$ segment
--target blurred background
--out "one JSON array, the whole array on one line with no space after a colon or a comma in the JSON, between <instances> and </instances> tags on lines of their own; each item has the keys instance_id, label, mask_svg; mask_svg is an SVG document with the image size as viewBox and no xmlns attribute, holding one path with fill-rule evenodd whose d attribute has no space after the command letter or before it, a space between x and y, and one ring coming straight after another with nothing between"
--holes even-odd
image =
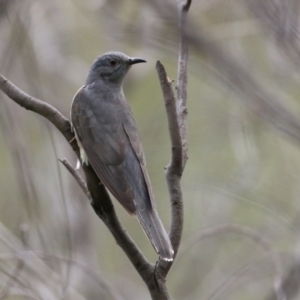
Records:
<instances>
[{"instance_id":1,"label":"blurred background","mask_svg":"<svg viewBox=\"0 0 300 300\"><path fill-rule=\"evenodd\" d=\"M189 158L182 180L185 210L185 225L179 254L169 274L167 283L172 299L238 300L257 299L297 299L300 277L298 264L300 245L299 233L300 201L300 87L299 0L229 0L194 0L190 9L189 18L191 22L188 97ZM91 207L75 181L58 160L65 158L75 167L76 158L66 141L54 127L43 118L22 108L0 92L0 299L150 299L146 286ZM97 56L107 51L115 50L146 59L148 64L138 65L131 69L124 85L125 94L134 112L146 155L148 170L156 197L159 213L166 227L170 225L170 207L164 172L170 158L170 147L165 110L155 68L155 61L160 60L166 67L170 78L177 79L178 30L176 24L176 1L151 1L85 0L50 1L32 0L0 0L0 72L27 93L49 103L68 117L73 96L84 83L89 67ZM114 201L117 212L124 226L151 262L155 263L157 256L144 235L136 219L131 217ZM286 298L280 298L280 292L285 292Z\"/></svg>"}]
</instances>

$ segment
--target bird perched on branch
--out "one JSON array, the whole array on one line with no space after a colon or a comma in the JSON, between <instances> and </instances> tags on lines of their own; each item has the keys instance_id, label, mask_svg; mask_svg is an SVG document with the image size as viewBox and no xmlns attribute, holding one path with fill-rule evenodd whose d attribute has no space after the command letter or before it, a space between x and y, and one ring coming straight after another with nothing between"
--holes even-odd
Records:
<instances>
[{"instance_id":1,"label":"bird perched on branch","mask_svg":"<svg viewBox=\"0 0 300 300\"><path fill-rule=\"evenodd\" d=\"M95 60L91 67L84 86L78 91L73 100L71 111L71 121L80 150L82 164L90 164L101 181L128 212L137 216L148 238L159 255L165 260L173 260L173 249L168 236L157 213L153 194L147 170L142 146L132 112L125 98L122 87L123 80L132 65L146 61L140 58L131 58L121 52L108 52Z\"/></svg>"}]
</instances>

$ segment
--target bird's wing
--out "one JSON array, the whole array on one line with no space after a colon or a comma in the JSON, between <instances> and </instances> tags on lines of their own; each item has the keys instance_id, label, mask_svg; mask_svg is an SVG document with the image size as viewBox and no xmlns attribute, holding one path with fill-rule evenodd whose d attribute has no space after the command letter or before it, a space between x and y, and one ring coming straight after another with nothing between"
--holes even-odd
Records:
<instances>
[{"instance_id":1,"label":"bird's wing","mask_svg":"<svg viewBox=\"0 0 300 300\"><path fill-rule=\"evenodd\" d=\"M114 105L108 102L99 101L95 104L89 99L89 95L83 88L76 95L73 101L71 112L72 123L79 143L83 148L87 155L89 161L98 177L128 212L136 214L147 236L158 253L166 260L172 260L173 252L171 243L154 207L154 200L149 179L146 171L144 155L131 110L127 104L121 105Z\"/></svg>"},{"instance_id":2,"label":"bird's wing","mask_svg":"<svg viewBox=\"0 0 300 300\"><path fill-rule=\"evenodd\" d=\"M143 189L144 197L136 199L136 214L148 238L153 246L163 259L170 261L173 260L174 251L167 233L156 211L154 197L146 168L146 164L142 147L131 111L128 111L127 117L123 124L124 129L128 138L128 142L130 143L131 152L136 156L135 164L135 168L139 170L140 177L138 178L139 182L139 187Z\"/></svg>"},{"instance_id":3,"label":"bird's wing","mask_svg":"<svg viewBox=\"0 0 300 300\"><path fill-rule=\"evenodd\" d=\"M129 108L128 117L127 119L126 117L126 122L124 122L123 126L130 143L131 146L139 162L143 177L145 181L148 194L150 199L150 203L152 208L155 207L155 202L151 184L150 181L146 167L146 162L144 154L143 149L138 132L136 129L136 125L131 111Z\"/></svg>"},{"instance_id":4,"label":"bird's wing","mask_svg":"<svg viewBox=\"0 0 300 300\"><path fill-rule=\"evenodd\" d=\"M83 87L74 98L71 111L72 124L75 130L78 139L87 156L89 161L97 175L104 184L130 214L135 212L133 189L128 183L126 166L129 162L126 163L126 150L127 138L117 113L112 111L114 108L110 104L99 101L95 105L90 101L88 92L87 94Z\"/></svg>"}]
</instances>

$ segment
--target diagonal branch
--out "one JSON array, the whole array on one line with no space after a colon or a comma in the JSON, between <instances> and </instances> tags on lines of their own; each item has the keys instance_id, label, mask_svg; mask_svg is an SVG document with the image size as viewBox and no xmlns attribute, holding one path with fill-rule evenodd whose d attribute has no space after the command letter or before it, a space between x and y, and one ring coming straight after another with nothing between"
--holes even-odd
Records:
<instances>
[{"instance_id":1,"label":"diagonal branch","mask_svg":"<svg viewBox=\"0 0 300 300\"><path fill-rule=\"evenodd\" d=\"M92 200L92 199L89 191L86 184L82 178L77 170L73 168L71 164L69 163L67 159L60 160L59 158L59 160L66 168L69 172L74 178L84 193L91 202Z\"/></svg>"},{"instance_id":2,"label":"diagonal branch","mask_svg":"<svg viewBox=\"0 0 300 300\"><path fill-rule=\"evenodd\" d=\"M150 286L153 280L152 274L153 272L153 267L145 258L134 242L123 228L118 219L108 193L103 185L99 183L99 179L90 166L84 165L83 170L84 171L88 188L93 200L91 204L96 213L105 224L114 237L117 243L123 250L147 285ZM77 143L71 130L70 122L56 109L47 103L33 97L32 97L21 90L2 75L0 73L0 90L15 102L26 109L35 112L44 117L53 124L63 135L70 144L78 157L79 157L79 149Z\"/></svg>"},{"instance_id":3,"label":"diagonal branch","mask_svg":"<svg viewBox=\"0 0 300 300\"><path fill-rule=\"evenodd\" d=\"M63 134L65 138L69 141L75 136L71 131L70 123L59 111L52 106L47 103L42 101L27 94L17 87L1 74L0 75L0 89L4 93L15 102L27 110L30 110L46 118ZM76 143L71 143L74 147L73 149L78 156L79 149Z\"/></svg>"}]
</instances>

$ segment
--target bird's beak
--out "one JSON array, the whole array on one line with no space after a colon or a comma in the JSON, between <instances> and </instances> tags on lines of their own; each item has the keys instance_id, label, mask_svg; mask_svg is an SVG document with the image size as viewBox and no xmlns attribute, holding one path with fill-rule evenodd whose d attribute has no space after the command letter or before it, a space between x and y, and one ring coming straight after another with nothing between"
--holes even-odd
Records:
<instances>
[{"instance_id":1,"label":"bird's beak","mask_svg":"<svg viewBox=\"0 0 300 300\"><path fill-rule=\"evenodd\" d=\"M147 61L141 58L135 57L132 58L130 58L128 64L129 62L129 65L137 64L138 63L143 63Z\"/></svg>"}]
</instances>

